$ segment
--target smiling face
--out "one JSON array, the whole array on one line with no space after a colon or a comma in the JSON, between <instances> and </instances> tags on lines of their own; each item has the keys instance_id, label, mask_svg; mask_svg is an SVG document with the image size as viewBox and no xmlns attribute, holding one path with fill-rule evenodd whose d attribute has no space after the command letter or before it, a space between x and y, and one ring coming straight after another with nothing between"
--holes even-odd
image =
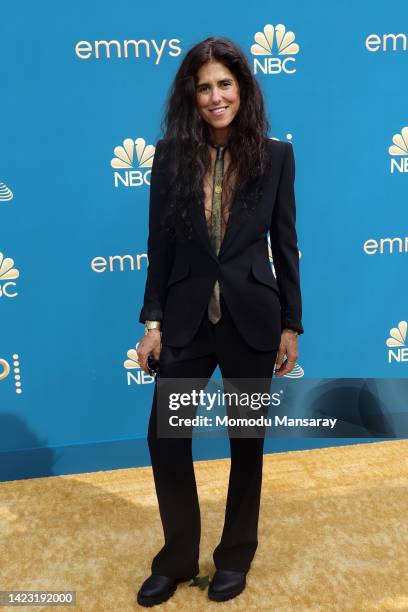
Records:
<instances>
[{"instance_id":1,"label":"smiling face","mask_svg":"<svg viewBox=\"0 0 408 612\"><path fill-rule=\"evenodd\" d=\"M232 72L222 63L215 61L210 61L202 66L198 71L196 77L196 100L198 112L207 123L212 137L216 143L222 144L227 143L230 125L237 113L240 105L239 85Z\"/></svg>"}]
</instances>

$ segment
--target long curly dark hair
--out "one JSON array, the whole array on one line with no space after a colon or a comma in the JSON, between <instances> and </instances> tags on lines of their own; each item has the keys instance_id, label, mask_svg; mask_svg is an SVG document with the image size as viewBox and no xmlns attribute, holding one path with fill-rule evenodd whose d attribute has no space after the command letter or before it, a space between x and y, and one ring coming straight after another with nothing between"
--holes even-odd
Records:
<instances>
[{"instance_id":1,"label":"long curly dark hair","mask_svg":"<svg viewBox=\"0 0 408 612\"><path fill-rule=\"evenodd\" d=\"M168 174L170 189L168 194L169 202L166 224L167 228L173 236L177 235L183 240L192 239L191 214L194 214L194 206L201 202L203 178L211 167L211 159L207 144L210 136L208 125L199 114L196 104L196 95L197 73L202 65L210 61L217 61L223 64L232 72L238 83L240 95L240 106L232 122L228 140L230 163L225 178L227 184L230 176L234 173L235 177L232 197L253 182L258 183L265 169L266 159L265 141L270 127L265 111L262 92L250 69L247 59L241 49L228 38L209 37L191 48L184 58L177 72L165 104L165 112L161 127L163 134L163 154L168 160Z\"/></svg>"}]
</instances>

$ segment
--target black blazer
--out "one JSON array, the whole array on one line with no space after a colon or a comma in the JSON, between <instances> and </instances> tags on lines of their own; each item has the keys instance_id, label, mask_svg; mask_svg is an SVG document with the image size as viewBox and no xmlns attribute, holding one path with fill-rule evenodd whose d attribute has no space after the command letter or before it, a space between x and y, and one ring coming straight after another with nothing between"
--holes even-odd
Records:
<instances>
[{"instance_id":1,"label":"black blazer","mask_svg":"<svg viewBox=\"0 0 408 612\"><path fill-rule=\"evenodd\" d=\"M256 350L272 350L278 348L282 329L286 327L303 333L301 296L299 270L299 253L297 244L295 196L294 192L295 164L292 143L266 138L269 163L260 183L263 189L256 189L254 181L238 192L233 200L225 234L218 258L212 248L205 218L203 193L197 213L192 219L194 237L188 244L170 236L162 225L166 208L166 161L161 154L163 140L158 140L151 174L148 247L148 268L143 305L138 322L149 320L162 320L162 343L179 348L189 343L197 331L208 304L215 281L219 280L221 292L242 337ZM269 229L276 280L269 262L267 235Z\"/></svg>"}]
</instances>

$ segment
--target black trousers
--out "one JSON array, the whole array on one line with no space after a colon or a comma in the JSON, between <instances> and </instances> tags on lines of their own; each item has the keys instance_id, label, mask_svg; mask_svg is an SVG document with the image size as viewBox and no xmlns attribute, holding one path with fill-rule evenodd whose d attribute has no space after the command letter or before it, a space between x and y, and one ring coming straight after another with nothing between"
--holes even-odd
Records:
<instances>
[{"instance_id":1,"label":"black trousers","mask_svg":"<svg viewBox=\"0 0 408 612\"><path fill-rule=\"evenodd\" d=\"M151 569L153 573L179 578L194 576L199 572L199 547L201 531L199 504L192 455L192 438L159 437L157 433L157 385L156 381L148 431L148 442L165 543L152 562ZM210 379L218 364L223 378L239 377L271 379L278 351L258 351L249 346L242 338L232 319L225 302L221 295L221 320L214 326L209 320L206 312L195 337L188 346L178 348L162 345L157 378L193 378ZM216 569L248 571L258 544L257 534L262 477L264 437L242 438L230 437L231 463L225 518L221 539L213 554Z\"/></svg>"}]
</instances>

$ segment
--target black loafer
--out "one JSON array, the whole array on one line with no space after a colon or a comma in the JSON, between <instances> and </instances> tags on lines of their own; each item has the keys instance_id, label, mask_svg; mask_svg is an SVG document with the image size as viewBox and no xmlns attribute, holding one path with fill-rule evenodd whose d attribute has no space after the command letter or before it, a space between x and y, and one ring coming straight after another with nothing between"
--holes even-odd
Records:
<instances>
[{"instance_id":1,"label":"black loafer","mask_svg":"<svg viewBox=\"0 0 408 612\"><path fill-rule=\"evenodd\" d=\"M246 572L241 572L226 570L216 570L208 589L208 596L210 600L217 601L225 601L233 598L240 594L245 589L246 583Z\"/></svg>"},{"instance_id":2,"label":"black loafer","mask_svg":"<svg viewBox=\"0 0 408 612\"><path fill-rule=\"evenodd\" d=\"M186 578L174 578L151 573L151 576L145 580L137 594L137 603L142 606L149 607L162 603L168 600L175 592L179 583L185 581L192 580L194 576Z\"/></svg>"}]
</instances>

